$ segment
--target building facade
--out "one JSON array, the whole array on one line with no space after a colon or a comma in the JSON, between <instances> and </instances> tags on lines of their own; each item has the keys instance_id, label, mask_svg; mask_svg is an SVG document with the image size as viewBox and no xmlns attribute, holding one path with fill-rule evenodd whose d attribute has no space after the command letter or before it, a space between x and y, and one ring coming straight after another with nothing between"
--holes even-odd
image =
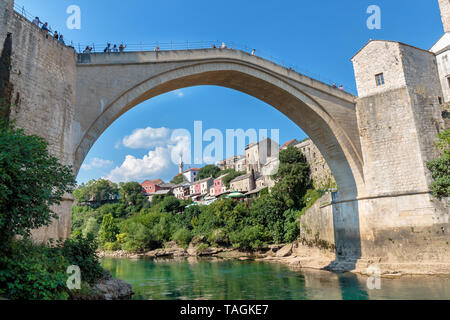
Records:
<instances>
[{"instance_id":1,"label":"building facade","mask_svg":"<svg viewBox=\"0 0 450 320\"><path fill-rule=\"evenodd\" d=\"M199 172L199 168L191 168L193 169L189 169L183 172L183 174L187 182L188 181L189 183L193 183Z\"/></svg>"},{"instance_id":2,"label":"building facade","mask_svg":"<svg viewBox=\"0 0 450 320\"><path fill-rule=\"evenodd\" d=\"M232 191L236 191L244 193L251 191L255 189L255 177L253 174L249 173L235 178L235 179L231 180L230 184L230 188Z\"/></svg>"},{"instance_id":3,"label":"building facade","mask_svg":"<svg viewBox=\"0 0 450 320\"><path fill-rule=\"evenodd\" d=\"M189 196L190 192L190 184L188 183L183 183L173 187L172 191L175 197L179 199L180 200L184 200Z\"/></svg>"},{"instance_id":4,"label":"building facade","mask_svg":"<svg viewBox=\"0 0 450 320\"><path fill-rule=\"evenodd\" d=\"M224 184L223 179L229 174L225 174L219 177L214 180L214 196L218 196L227 191L226 185Z\"/></svg>"}]
</instances>

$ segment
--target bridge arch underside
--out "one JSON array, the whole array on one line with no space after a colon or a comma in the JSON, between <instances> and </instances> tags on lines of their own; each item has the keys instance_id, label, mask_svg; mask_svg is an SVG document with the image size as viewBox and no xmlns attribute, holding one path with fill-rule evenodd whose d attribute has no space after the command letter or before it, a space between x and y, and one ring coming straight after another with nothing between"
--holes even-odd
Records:
<instances>
[{"instance_id":1,"label":"bridge arch underside","mask_svg":"<svg viewBox=\"0 0 450 320\"><path fill-rule=\"evenodd\" d=\"M128 88L121 88L120 92L111 101L108 105L103 107L101 112L84 133L79 143L75 142L75 157L74 166L77 173L90 149L103 132L118 118L133 107L147 100L162 94L187 87L206 85L211 85L229 88L248 94L274 107L285 115L300 127L314 142L321 152L329 166L336 180L339 190L339 196L341 200L352 200L362 193L363 180L362 175L362 165L357 149L337 120L305 90L304 92L281 78L258 69L239 64L227 62L221 63L203 63L175 68L171 70L151 76L146 80ZM93 74L98 74L100 79L102 75L101 66L87 66ZM122 76L126 69L122 66L117 68L117 78ZM97 73L94 68L99 68ZM74 112L82 112L81 109Z\"/></svg>"}]
</instances>

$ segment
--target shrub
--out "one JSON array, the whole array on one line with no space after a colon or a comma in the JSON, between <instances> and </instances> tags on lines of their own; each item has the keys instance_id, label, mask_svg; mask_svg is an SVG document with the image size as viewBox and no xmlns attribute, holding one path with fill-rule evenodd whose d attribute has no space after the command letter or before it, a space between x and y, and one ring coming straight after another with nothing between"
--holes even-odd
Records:
<instances>
[{"instance_id":1,"label":"shrub","mask_svg":"<svg viewBox=\"0 0 450 320\"><path fill-rule=\"evenodd\" d=\"M72 191L75 184L72 168L60 164L58 159L49 154L47 140L34 135L27 136L22 129L16 129L10 124L0 123L0 249L8 250L10 243L15 235L28 236L32 230L49 224L56 215L52 212L51 207L60 203L64 194Z\"/></svg>"},{"instance_id":2,"label":"shrub","mask_svg":"<svg viewBox=\"0 0 450 320\"><path fill-rule=\"evenodd\" d=\"M213 231L212 231L208 239L209 242L216 246L227 245L229 242L228 236L226 234L223 229L217 229Z\"/></svg>"},{"instance_id":3,"label":"shrub","mask_svg":"<svg viewBox=\"0 0 450 320\"><path fill-rule=\"evenodd\" d=\"M177 242L179 244L187 247L192 239L192 235L190 231L186 228L182 228L175 232L173 236L173 240Z\"/></svg>"},{"instance_id":4,"label":"shrub","mask_svg":"<svg viewBox=\"0 0 450 320\"><path fill-rule=\"evenodd\" d=\"M76 236L66 240L65 242L61 244L61 248L62 254L70 265L76 265L80 267L82 280L88 282L89 284L93 284L103 276L103 270L99 262L96 252L98 246L92 235L90 233L87 238Z\"/></svg>"},{"instance_id":5,"label":"shrub","mask_svg":"<svg viewBox=\"0 0 450 320\"><path fill-rule=\"evenodd\" d=\"M99 232L100 226L97 222L97 221L98 220L93 217L92 217L87 220L86 225L82 232L84 238L85 237L86 238L90 236L90 235L95 238Z\"/></svg>"},{"instance_id":6,"label":"shrub","mask_svg":"<svg viewBox=\"0 0 450 320\"><path fill-rule=\"evenodd\" d=\"M299 221L298 221L300 214L300 212L296 210L290 209L286 211L283 213L285 219L284 224L284 242L290 243L296 240L300 233Z\"/></svg>"},{"instance_id":7,"label":"shrub","mask_svg":"<svg viewBox=\"0 0 450 320\"><path fill-rule=\"evenodd\" d=\"M66 272L68 264L62 255L59 249L55 247L50 248L43 245L36 246L26 240L13 242L8 256L4 255L0 255L0 294L8 299L31 300L54 300L67 299L66 286L67 277Z\"/></svg>"},{"instance_id":8,"label":"shrub","mask_svg":"<svg viewBox=\"0 0 450 320\"><path fill-rule=\"evenodd\" d=\"M434 180L431 185L431 188L433 195L439 198L446 197L450 196L450 129L445 131L444 131L439 134L439 140L435 145L442 151L442 156L427 163L427 167L431 172L433 180Z\"/></svg>"},{"instance_id":9,"label":"shrub","mask_svg":"<svg viewBox=\"0 0 450 320\"><path fill-rule=\"evenodd\" d=\"M103 249L107 251L113 251L120 250L121 248L121 244L118 242L107 242L103 245Z\"/></svg>"},{"instance_id":10,"label":"shrub","mask_svg":"<svg viewBox=\"0 0 450 320\"><path fill-rule=\"evenodd\" d=\"M230 234L230 241L235 248L243 250L255 250L261 247L269 241L270 241L270 234L264 227L260 225L254 226L247 226L241 229Z\"/></svg>"},{"instance_id":11,"label":"shrub","mask_svg":"<svg viewBox=\"0 0 450 320\"><path fill-rule=\"evenodd\" d=\"M115 222L113 217L112 214L108 214L103 217L103 219L102 224L99 235L100 235L100 240L102 244L108 242L113 242L116 240L116 236L119 232L119 229Z\"/></svg>"},{"instance_id":12,"label":"shrub","mask_svg":"<svg viewBox=\"0 0 450 320\"><path fill-rule=\"evenodd\" d=\"M123 233L126 235L123 241L122 249L134 252L143 250L148 247L151 240L151 234L150 230L140 223L132 219L126 221L122 224L121 231Z\"/></svg>"}]
</instances>

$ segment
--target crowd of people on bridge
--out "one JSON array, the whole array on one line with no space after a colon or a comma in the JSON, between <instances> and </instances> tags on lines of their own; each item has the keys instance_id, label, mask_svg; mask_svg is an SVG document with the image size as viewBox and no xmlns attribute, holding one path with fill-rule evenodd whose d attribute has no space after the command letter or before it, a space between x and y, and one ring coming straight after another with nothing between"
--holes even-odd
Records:
<instances>
[{"instance_id":1,"label":"crowd of people on bridge","mask_svg":"<svg viewBox=\"0 0 450 320\"><path fill-rule=\"evenodd\" d=\"M47 35L51 34L53 38L54 38L61 43L65 45L64 37L63 35L58 33L58 31L54 31L52 35L51 32L48 22L42 22L39 17L35 17L35 19L31 22L39 28Z\"/></svg>"}]
</instances>

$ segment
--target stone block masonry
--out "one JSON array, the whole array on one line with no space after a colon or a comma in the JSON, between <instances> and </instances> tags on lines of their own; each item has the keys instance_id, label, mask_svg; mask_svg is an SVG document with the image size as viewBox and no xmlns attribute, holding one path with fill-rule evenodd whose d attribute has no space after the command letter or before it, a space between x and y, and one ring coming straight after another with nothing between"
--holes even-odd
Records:
<instances>
[{"instance_id":1,"label":"stone block masonry","mask_svg":"<svg viewBox=\"0 0 450 320\"><path fill-rule=\"evenodd\" d=\"M12 6L8 6L8 10L0 10L0 21L2 40L2 47L7 34L10 38L11 47L9 81L12 85L10 96L11 105L10 112L10 119L14 119L17 126L24 128L26 134L34 134L45 138L49 143L50 153L59 159L63 164L73 165L73 124L76 83L76 54L74 50L65 46L43 32L29 21L12 10ZM73 199L72 195L66 195L64 201L60 207L54 208L59 217L50 227L37 230L33 233L35 240L44 241L51 237L56 238L66 238L70 236L70 216ZM5 6L5 2L1 0L1 6Z\"/></svg>"}]
</instances>

